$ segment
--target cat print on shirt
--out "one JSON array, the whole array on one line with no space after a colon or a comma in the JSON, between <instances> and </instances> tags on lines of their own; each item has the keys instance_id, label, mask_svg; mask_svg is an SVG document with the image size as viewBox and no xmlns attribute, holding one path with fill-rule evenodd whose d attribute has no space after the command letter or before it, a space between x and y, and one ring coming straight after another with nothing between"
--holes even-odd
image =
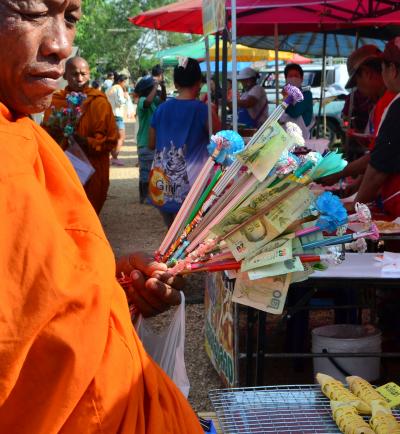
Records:
<instances>
[{"instance_id":1,"label":"cat print on shirt","mask_svg":"<svg viewBox=\"0 0 400 434\"><path fill-rule=\"evenodd\" d=\"M185 158L185 146L177 148L172 141L169 148L164 148L160 151L155 152L152 170L150 177L150 195L154 204L161 206L169 202L182 203L190 189L190 184L187 171L187 166Z\"/></svg>"},{"instance_id":2,"label":"cat print on shirt","mask_svg":"<svg viewBox=\"0 0 400 434\"><path fill-rule=\"evenodd\" d=\"M177 202L183 202L190 188L189 180L187 172L187 168L186 164L184 147L176 148L174 144L171 141L171 146L167 153L168 157L165 167L165 173L170 185L171 191L171 200L175 200Z\"/></svg>"},{"instance_id":3,"label":"cat print on shirt","mask_svg":"<svg viewBox=\"0 0 400 434\"><path fill-rule=\"evenodd\" d=\"M164 168L164 160L165 148L164 148L160 151L155 151L153 163L153 168Z\"/></svg>"}]
</instances>

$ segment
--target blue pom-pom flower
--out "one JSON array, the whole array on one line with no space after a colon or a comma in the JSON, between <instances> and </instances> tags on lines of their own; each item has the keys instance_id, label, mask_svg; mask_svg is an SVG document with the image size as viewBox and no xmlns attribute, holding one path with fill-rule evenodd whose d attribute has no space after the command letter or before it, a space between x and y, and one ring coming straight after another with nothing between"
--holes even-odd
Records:
<instances>
[{"instance_id":1,"label":"blue pom-pom flower","mask_svg":"<svg viewBox=\"0 0 400 434\"><path fill-rule=\"evenodd\" d=\"M319 196L316 201L316 207L320 214L317 224L321 229L331 232L335 231L337 227L342 225L346 223L348 217L347 212L339 198L335 195L330 192L325 192Z\"/></svg>"},{"instance_id":2,"label":"blue pom-pom flower","mask_svg":"<svg viewBox=\"0 0 400 434\"><path fill-rule=\"evenodd\" d=\"M231 164L235 159L235 155L241 152L244 148L244 141L242 137L236 132L231 130L222 130L217 133L211 137L211 141L207 147L209 153L214 159L218 163L227 166Z\"/></svg>"}]
</instances>

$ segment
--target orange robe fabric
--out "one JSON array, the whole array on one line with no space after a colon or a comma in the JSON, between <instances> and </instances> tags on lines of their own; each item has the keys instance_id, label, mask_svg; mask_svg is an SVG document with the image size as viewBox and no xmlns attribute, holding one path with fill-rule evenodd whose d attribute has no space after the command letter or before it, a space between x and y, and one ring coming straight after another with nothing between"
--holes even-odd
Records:
<instances>
[{"instance_id":1,"label":"orange robe fabric","mask_svg":"<svg viewBox=\"0 0 400 434\"><path fill-rule=\"evenodd\" d=\"M95 172L84 186L87 196L98 214L99 214L106 199L109 186L109 161L110 151L117 145L118 137L118 131L112 109L104 93L96 89L90 88L83 90L87 97L82 106L82 114L75 132L88 140L88 146L81 146L95 170ZM66 97L70 91L68 88L58 91L54 94L51 105L58 110L67 107ZM51 112L51 108L45 112L44 121L44 125L47 121Z\"/></svg>"},{"instance_id":2,"label":"orange robe fabric","mask_svg":"<svg viewBox=\"0 0 400 434\"><path fill-rule=\"evenodd\" d=\"M198 434L202 431L195 415L181 393L146 353L131 324L125 294L115 279L115 262L112 251L93 208L88 201L74 170L60 148L45 131L27 117L14 119L5 106L0 103L0 139L1 157L0 180L0 280L0 432L14 434L89 434L93 433L114 434Z\"/></svg>"}]
</instances>

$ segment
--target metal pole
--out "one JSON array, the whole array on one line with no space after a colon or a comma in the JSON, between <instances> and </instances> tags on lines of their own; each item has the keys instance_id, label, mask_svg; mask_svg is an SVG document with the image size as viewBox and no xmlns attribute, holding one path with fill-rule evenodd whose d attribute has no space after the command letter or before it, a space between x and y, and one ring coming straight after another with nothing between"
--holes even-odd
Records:
<instances>
[{"instance_id":1,"label":"metal pole","mask_svg":"<svg viewBox=\"0 0 400 434\"><path fill-rule=\"evenodd\" d=\"M316 123L317 138L321 137L320 136L320 132L319 129L321 117L322 109L322 102L324 98L325 94L326 72L326 51L327 35L328 34L324 33L323 40L323 47L322 60L323 64L322 67L321 86L321 90L319 103L318 116L317 125ZM325 130L325 124L324 126L324 132Z\"/></svg>"},{"instance_id":2,"label":"metal pole","mask_svg":"<svg viewBox=\"0 0 400 434\"><path fill-rule=\"evenodd\" d=\"M237 132L238 128L237 95L237 66L236 49L237 37L236 4L236 0L231 0L231 11L232 33L232 113L232 129Z\"/></svg>"},{"instance_id":3,"label":"metal pole","mask_svg":"<svg viewBox=\"0 0 400 434\"><path fill-rule=\"evenodd\" d=\"M228 30L224 29L222 35L223 44L222 51L222 91L221 114L221 122L222 130L226 129L227 115L227 51L227 44L228 38L227 31Z\"/></svg>"},{"instance_id":4,"label":"metal pole","mask_svg":"<svg viewBox=\"0 0 400 434\"><path fill-rule=\"evenodd\" d=\"M211 91L210 80L211 76L210 59L209 40L209 37L208 34L205 38L206 58L207 72L206 76L207 80L207 95L208 99L207 103L208 107L208 117L209 133L210 138L211 136L213 131L212 118L211 95Z\"/></svg>"},{"instance_id":5,"label":"metal pole","mask_svg":"<svg viewBox=\"0 0 400 434\"><path fill-rule=\"evenodd\" d=\"M276 99L276 106L280 105L279 104L279 95L280 91L279 84L279 57L278 59L279 53L279 49L278 28L278 24L274 24L274 39L275 59L275 79Z\"/></svg>"},{"instance_id":6,"label":"metal pole","mask_svg":"<svg viewBox=\"0 0 400 434\"><path fill-rule=\"evenodd\" d=\"M357 29L355 43L355 48L354 48L355 50L358 49L360 41L360 34L358 30Z\"/></svg>"},{"instance_id":7,"label":"metal pole","mask_svg":"<svg viewBox=\"0 0 400 434\"><path fill-rule=\"evenodd\" d=\"M218 114L219 101L218 97L220 94L220 76L219 72L220 51L219 49L220 35L218 31L215 36L215 71L214 75L215 91L215 101L214 101L216 108Z\"/></svg>"}]
</instances>

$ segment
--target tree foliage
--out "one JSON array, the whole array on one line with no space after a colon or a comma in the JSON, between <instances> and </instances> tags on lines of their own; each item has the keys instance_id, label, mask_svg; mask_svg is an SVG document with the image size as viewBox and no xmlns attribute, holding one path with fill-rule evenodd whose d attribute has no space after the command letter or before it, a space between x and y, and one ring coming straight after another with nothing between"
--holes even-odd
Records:
<instances>
[{"instance_id":1,"label":"tree foliage","mask_svg":"<svg viewBox=\"0 0 400 434\"><path fill-rule=\"evenodd\" d=\"M81 55L88 60L94 75L103 74L107 71L128 69L133 76L137 76L143 68L147 68L157 60L153 58L155 52L163 48L189 42L193 39L191 35L155 31L134 26L128 21L128 17L132 17L144 11L156 8L172 2L170 0L83 0L83 16L78 26L75 44L79 47Z\"/></svg>"}]
</instances>

